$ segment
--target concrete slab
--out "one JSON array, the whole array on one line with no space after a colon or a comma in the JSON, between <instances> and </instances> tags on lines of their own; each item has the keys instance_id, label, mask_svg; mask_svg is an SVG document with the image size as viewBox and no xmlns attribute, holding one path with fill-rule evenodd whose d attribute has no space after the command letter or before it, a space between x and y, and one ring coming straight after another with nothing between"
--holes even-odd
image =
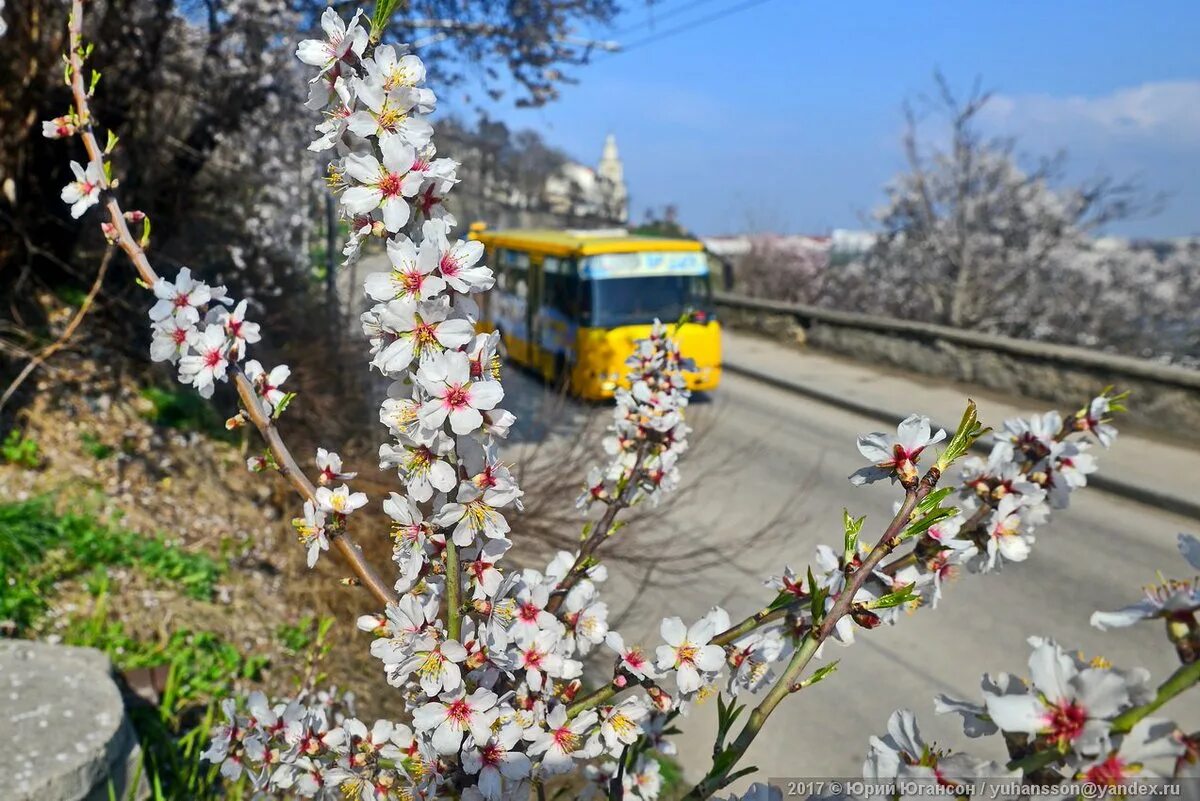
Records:
<instances>
[{"instance_id":1,"label":"concrete slab","mask_svg":"<svg viewBox=\"0 0 1200 801\"><path fill-rule=\"evenodd\" d=\"M0 727L0 797L9 801L88 801L108 799L110 777L117 799L129 798L127 787L137 772L140 753L107 657L98 650L21 640L0 640ZM142 787L133 796L145 797Z\"/></svg>"}]
</instances>

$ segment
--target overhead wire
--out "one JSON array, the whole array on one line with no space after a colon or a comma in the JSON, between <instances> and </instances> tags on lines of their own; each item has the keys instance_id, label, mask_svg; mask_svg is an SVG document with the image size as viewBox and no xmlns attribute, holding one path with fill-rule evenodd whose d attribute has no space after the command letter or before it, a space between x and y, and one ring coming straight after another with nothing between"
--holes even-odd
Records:
<instances>
[{"instance_id":1,"label":"overhead wire","mask_svg":"<svg viewBox=\"0 0 1200 801\"><path fill-rule=\"evenodd\" d=\"M745 1L723 9L716 12L636 40L628 44L620 45L619 49L612 51L609 55L617 55L694 29L720 20L737 13L765 3L770 0L743 0Z\"/></svg>"}]
</instances>

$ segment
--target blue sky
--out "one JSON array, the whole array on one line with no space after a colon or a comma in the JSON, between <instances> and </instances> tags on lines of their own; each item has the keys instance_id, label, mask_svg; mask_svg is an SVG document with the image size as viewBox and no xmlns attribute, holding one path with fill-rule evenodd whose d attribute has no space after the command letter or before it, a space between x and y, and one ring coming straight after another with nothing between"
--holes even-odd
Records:
<instances>
[{"instance_id":1,"label":"blue sky","mask_svg":"<svg viewBox=\"0 0 1200 801\"><path fill-rule=\"evenodd\" d=\"M1200 234L1200 6L1194 2L988 2L819 2L804 0L768 0L713 23L615 55L602 54L574 72L580 83L564 88L559 102L530 111L498 103L490 112L515 127L531 127L587 164L598 158L605 132L617 134L637 220L646 209L674 203L684 224L705 235L761 229L821 233L835 227L857 227L882 200L882 186L901 168L902 101L930 89L935 66L965 90L977 75L998 94L986 126L1018 136L1024 153L1047 154L1066 147L1074 176L1092 176L1099 170L1139 179L1148 189L1170 193L1166 208L1155 217L1121 224L1115 233L1156 236ZM638 0L627 0L627 10L612 28L642 27L622 34L600 28L580 33L631 42L738 4L740 0L661 0L656 7L672 16L651 27L654 12Z\"/></svg>"}]
</instances>

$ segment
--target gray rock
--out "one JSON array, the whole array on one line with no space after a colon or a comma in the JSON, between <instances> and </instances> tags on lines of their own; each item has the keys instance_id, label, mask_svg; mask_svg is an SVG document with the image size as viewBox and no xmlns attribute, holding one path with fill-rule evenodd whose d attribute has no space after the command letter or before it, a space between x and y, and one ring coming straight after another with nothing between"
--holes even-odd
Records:
<instances>
[{"instance_id":1,"label":"gray rock","mask_svg":"<svg viewBox=\"0 0 1200 801\"><path fill-rule=\"evenodd\" d=\"M10 801L107 801L110 781L118 799L144 798L147 792L144 776L133 793L128 788L135 776L140 777L140 752L107 657L97 650L20 640L0 640L0 798Z\"/></svg>"}]
</instances>

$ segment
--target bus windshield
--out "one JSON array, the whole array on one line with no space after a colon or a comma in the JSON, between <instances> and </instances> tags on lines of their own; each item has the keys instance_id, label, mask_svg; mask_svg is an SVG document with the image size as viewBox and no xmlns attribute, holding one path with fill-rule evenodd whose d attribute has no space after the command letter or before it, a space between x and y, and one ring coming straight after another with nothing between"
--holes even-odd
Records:
<instances>
[{"instance_id":1,"label":"bus windshield","mask_svg":"<svg viewBox=\"0 0 1200 801\"><path fill-rule=\"evenodd\" d=\"M687 309L711 318L711 294L709 276L705 275L665 275L582 280L583 296L582 310L584 325L607 328L620 326L652 323L656 318L664 322L675 322Z\"/></svg>"}]
</instances>

